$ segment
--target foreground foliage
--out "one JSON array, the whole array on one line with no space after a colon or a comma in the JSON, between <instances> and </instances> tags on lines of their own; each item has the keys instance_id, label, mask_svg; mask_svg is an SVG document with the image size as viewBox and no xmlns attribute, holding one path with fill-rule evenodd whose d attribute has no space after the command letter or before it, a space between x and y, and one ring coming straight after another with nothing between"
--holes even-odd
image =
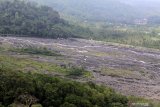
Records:
<instances>
[{"instance_id":1,"label":"foreground foliage","mask_svg":"<svg viewBox=\"0 0 160 107\"><path fill-rule=\"evenodd\" d=\"M112 89L103 87L104 86L98 86L90 82L91 83L82 83L74 82L69 80L52 77L45 75L38 74L24 73L19 71L15 71L3 66L3 67L0 68L0 79L1 77L0 86L0 100L2 104L2 105L7 106L13 103L13 102L17 102L30 106L33 104L38 103L42 104L45 107L127 107L127 102L128 102L127 98L121 95L115 93Z\"/></svg>"}]
</instances>

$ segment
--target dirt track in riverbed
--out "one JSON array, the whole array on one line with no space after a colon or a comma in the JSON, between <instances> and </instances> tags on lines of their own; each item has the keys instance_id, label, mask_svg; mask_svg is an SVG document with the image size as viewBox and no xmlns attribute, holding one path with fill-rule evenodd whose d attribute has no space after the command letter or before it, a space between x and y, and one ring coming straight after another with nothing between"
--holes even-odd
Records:
<instances>
[{"instance_id":1,"label":"dirt track in riverbed","mask_svg":"<svg viewBox=\"0 0 160 107\"><path fill-rule=\"evenodd\" d=\"M61 54L65 56L65 60L57 61L56 61L54 57L53 60L50 56L49 58L45 57L38 58L39 60L43 60L56 63L66 64L70 63L77 66L82 66L84 67L93 73L94 77L92 80L97 83L104 84L108 86L110 86L116 90L126 95L133 95L145 97L151 99L155 99L160 100L160 51L142 48L135 48L127 46L120 46L111 44L107 44L103 42L93 41L94 40L74 39L44 39L36 38L4 37L0 37L0 43L1 45L6 44L10 44L11 46L18 47L36 46L41 47L47 47L48 49L60 52Z\"/></svg>"}]
</instances>

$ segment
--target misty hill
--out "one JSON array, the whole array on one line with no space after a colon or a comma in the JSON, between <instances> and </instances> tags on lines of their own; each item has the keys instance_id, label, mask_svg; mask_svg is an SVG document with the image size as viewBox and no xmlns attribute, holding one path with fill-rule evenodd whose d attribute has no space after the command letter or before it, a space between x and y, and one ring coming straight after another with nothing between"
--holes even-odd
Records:
<instances>
[{"instance_id":1,"label":"misty hill","mask_svg":"<svg viewBox=\"0 0 160 107\"><path fill-rule=\"evenodd\" d=\"M135 20L149 19L150 18L159 16L160 11L159 6L160 2L157 1L159 0L152 0L154 1L148 0L32 0L40 3L49 5L51 6L61 13L66 16L71 16L75 18L81 19L83 21L98 21L120 23L134 23Z\"/></svg>"}]
</instances>

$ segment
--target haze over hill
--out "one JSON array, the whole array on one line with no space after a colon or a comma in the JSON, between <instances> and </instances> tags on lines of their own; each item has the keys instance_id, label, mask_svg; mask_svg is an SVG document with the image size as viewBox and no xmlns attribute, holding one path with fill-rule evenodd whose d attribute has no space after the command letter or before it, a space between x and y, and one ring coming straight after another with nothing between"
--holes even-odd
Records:
<instances>
[{"instance_id":1,"label":"haze over hill","mask_svg":"<svg viewBox=\"0 0 160 107\"><path fill-rule=\"evenodd\" d=\"M75 0L31 0L34 1L51 6L66 16L72 16L73 18L77 18L82 20L85 21L99 21L115 23L131 23L131 24L135 23L135 20L140 20L147 19L150 21L149 19L156 16L156 17L159 16L160 11L159 6L160 2L157 0L77 0L79 1Z\"/></svg>"}]
</instances>

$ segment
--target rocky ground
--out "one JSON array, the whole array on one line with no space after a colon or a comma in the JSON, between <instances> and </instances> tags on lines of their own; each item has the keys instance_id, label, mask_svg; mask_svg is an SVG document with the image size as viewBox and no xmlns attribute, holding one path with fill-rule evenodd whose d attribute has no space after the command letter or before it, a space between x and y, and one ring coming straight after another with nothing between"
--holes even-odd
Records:
<instances>
[{"instance_id":1,"label":"rocky ground","mask_svg":"<svg viewBox=\"0 0 160 107\"><path fill-rule=\"evenodd\" d=\"M120 92L126 95L134 95L152 99L160 100L160 51L158 50L142 48L139 47L137 48L129 46L125 46L117 44L107 43L92 40L76 39L70 38L72 39L44 39L36 38L6 37L0 37L0 45L19 47L26 47L30 46L43 47L49 48L47 49L52 50L59 52L64 55L62 59L57 59L50 57L36 57L38 60L51 62L63 65L81 66L85 68L90 71L93 75L92 81L100 84L104 84L111 87Z\"/></svg>"}]
</instances>

